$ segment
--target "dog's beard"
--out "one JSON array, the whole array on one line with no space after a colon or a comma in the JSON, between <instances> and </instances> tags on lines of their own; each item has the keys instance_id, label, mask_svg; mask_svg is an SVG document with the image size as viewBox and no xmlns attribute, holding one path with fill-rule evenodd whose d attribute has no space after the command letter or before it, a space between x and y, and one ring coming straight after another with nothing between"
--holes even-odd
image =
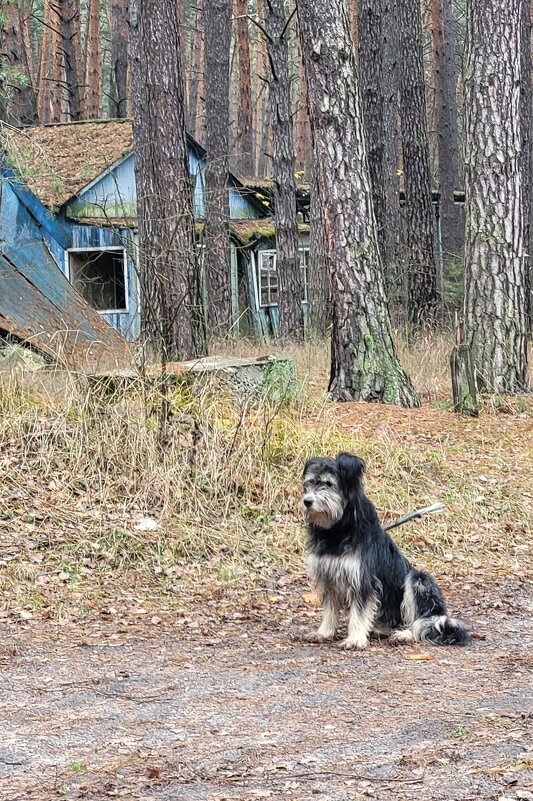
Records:
<instances>
[{"instance_id":1,"label":"dog's beard","mask_svg":"<svg viewBox=\"0 0 533 801\"><path fill-rule=\"evenodd\" d=\"M326 493L313 497L313 502L311 507L307 507L303 506L304 513L308 522L321 528L326 529L332 528L342 517L344 512L344 504L342 499L337 493Z\"/></svg>"}]
</instances>

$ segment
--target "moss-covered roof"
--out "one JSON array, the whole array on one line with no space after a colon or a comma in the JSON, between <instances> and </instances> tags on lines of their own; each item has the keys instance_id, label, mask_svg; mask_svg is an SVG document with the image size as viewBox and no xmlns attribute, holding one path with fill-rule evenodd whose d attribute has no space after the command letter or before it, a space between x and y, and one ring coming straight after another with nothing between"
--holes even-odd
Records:
<instances>
[{"instance_id":1,"label":"moss-covered roof","mask_svg":"<svg viewBox=\"0 0 533 801\"><path fill-rule=\"evenodd\" d=\"M133 130L131 120L106 120L104 121L74 122L30 127L5 132L6 146L11 165L30 190L48 207L61 206L114 164L133 150Z\"/></svg>"}]
</instances>

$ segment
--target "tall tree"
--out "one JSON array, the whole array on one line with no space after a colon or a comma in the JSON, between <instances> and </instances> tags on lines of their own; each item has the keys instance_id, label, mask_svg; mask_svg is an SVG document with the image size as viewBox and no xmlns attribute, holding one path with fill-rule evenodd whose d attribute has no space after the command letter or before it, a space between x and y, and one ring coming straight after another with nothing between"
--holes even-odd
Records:
<instances>
[{"instance_id":1,"label":"tall tree","mask_svg":"<svg viewBox=\"0 0 533 801\"><path fill-rule=\"evenodd\" d=\"M397 44L394 5L391 0L358 0L359 65L364 118L374 207L381 251L387 274L396 272L400 226L400 215L397 155Z\"/></svg>"},{"instance_id":2,"label":"tall tree","mask_svg":"<svg viewBox=\"0 0 533 801\"><path fill-rule=\"evenodd\" d=\"M272 118L273 151L272 158L273 191L276 226L276 263L279 286L278 301L280 324L280 335L282 339L302 340L304 334L298 239L295 168L291 98L291 81L289 69L287 37L289 26L284 0L264 0L265 26L267 37L267 50L270 68L269 89Z\"/></svg>"},{"instance_id":3,"label":"tall tree","mask_svg":"<svg viewBox=\"0 0 533 801\"><path fill-rule=\"evenodd\" d=\"M253 121L252 112L252 85L248 9L248 0L234 0L234 15L236 19L236 33L239 71L238 138L237 150L241 174L252 175L254 170L253 159L252 130Z\"/></svg>"},{"instance_id":4,"label":"tall tree","mask_svg":"<svg viewBox=\"0 0 533 801\"><path fill-rule=\"evenodd\" d=\"M231 303L229 253L229 202L228 179L229 127L229 86L231 31L230 0L204 0L205 70L206 100L206 135L205 139L207 155L205 184L206 188L206 216L204 233L206 261L206 277L208 293L208 321L210 333L218 335L227 334L232 322Z\"/></svg>"},{"instance_id":5,"label":"tall tree","mask_svg":"<svg viewBox=\"0 0 533 801\"><path fill-rule=\"evenodd\" d=\"M1 4L0 11L0 56L3 63L2 74L0 78L0 106L3 106L4 117L13 124L30 124L36 121L36 99L34 90L30 65L30 54L27 50L23 35L24 21L19 0L12 0Z\"/></svg>"},{"instance_id":6,"label":"tall tree","mask_svg":"<svg viewBox=\"0 0 533 801\"><path fill-rule=\"evenodd\" d=\"M137 189L142 325L142 336L149 350L158 357L187 359L196 356L198 348L193 321L193 293L192 288L196 250L183 101L183 82L180 57L180 39L176 4L167 0L130 0L130 19L135 152L135 168Z\"/></svg>"},{"instance_id":7,"label":"tall tree","mask_svg":"<svg viewBox=\"0 0 533 801\"><path fill-rule=\"evenodd\" d=\"M332 360L329 391L334 400L359 400L394 403L406 406L418 405L419 399L399 363L393 343L373 209L356 62L344 0L297 0L301 44L307 77L311 125L314 145L314 160L323 219L332 308Z\"/></svg>"},{"instance_id":8,"label":"tall tree","mask_svg":"<svg viewBox=\"0 0 533 801\"><path fill-rule=\"evenodd\" d=\"M128 114L128 82L129 60L129 33L126 0L112 0L111 11L110 85L109 112L110 118L126 118Z\"/></svg>"},{"instance_id":9,"label":"tall tree","mask_svg":"<svg viewBox=\"0 0 533 801\"><path fill-rule=\"evenodd\" d=\"M316 169L312 170L312 183L310 197L310 236L308 278L308 326L310 335L320 339L325 338L329 320L329 292L326 254L325 249L325 242L324 221L320 201L320 193L316 178Z\"/></svg>"},{"instance_id":10,"label":"tall tree","mask_svg":"<svg viewBox=\"0 0 533 801\"><path fill-rule=\"evenodd\" d=\"M531 196L533 188L533 120L532 49L532 21L533 5L530 0L522 0L521 7L522 38L521 43L521 133L522 137L521 150L521 169L523 188L524 243L526 263L525 267L526 287L526 314L528 330L531 331L533 322L532 313L532 287L533 265L532 251L533 243L533 202Z\"/></svg>"},{"instance_id":11,"label":"tall tree","mask_svg":"<svg viewBox=\"0 0 533 801\"><path fill-rule=\"evenodd\" d=\"M102 113L103 80L100 23L100 0L89 0L87 10L87 22L85 60L84 100L83 109L85 119L99 119Z\"/></svg>"},{"instance_id":12,"label":"tall tree","mask_svg":"<svg viewBox=\"0 0 533 801\"><path fill-rule=\"evenodd\" d=\"M81 76L82 72L80 22L80 7L79 0L52 0L51 8L54 13L52 20L52 26L58 29L60 38L60 49L62 57L70 119L76 121L82 119L82 110L83 88Z\"/></svg>"},{"instance_id":13,"label":"tall tree","mask_svg":"<svg viewBox=\"0 0 533 801\"><path fill-rule=\"evenodd\" d=\"M524 255L523 187L521 172L521 41L523 33L521 0L486 0L481 4L470 2L468 8L465 65L465 183L466 199L465 278L465 317L467 341L472 351L479 389L489 392L514 393L528 389L528 372L526 298L526 262Z\"/></svg>"},{"instance_id":14,"label":"tall tree","mask_svg":"<svg viewBox=\"0 0 533 801\"><path fill-rule=\"evenodd\" d=\"M203 10L202 0L198 0L196 7L193 12L193 24L191 32L191 51L189 85L189 92L187 106L187 129L194 137L199 138L199 132L203 123L201 119L200 100L202 77L203 73L204 53Z\"/></svg>"},{"instance_id":15,"label":"tall tree","mask_svg":"<svg viewBox=\"0 0 533 801\"><path fill-rule=\"evenodd\" d=\"M461 255L461 235L458 210L454 203L454 191L459 188L460 182L459 146L455 59L455 25L453 17L452 0L431 0L431 8L436 121L439 171L438 171L442 244L445 252L453 256Z\"/></svg>"},{"instance_id":16,"label":"tall tree","mask_svg":"<svg viewBox=\"0 0 533 801\"><path fill-rule=\"evenodd\" d=\"M400 113L405 187L407 262L407 308L409 322L413 329L433 322L437 308L437 274L434 250L434 218L432 200L422 42L420 0L398 0L397 5L399 37L399 81Z\"/></svg>"}]
</instances>

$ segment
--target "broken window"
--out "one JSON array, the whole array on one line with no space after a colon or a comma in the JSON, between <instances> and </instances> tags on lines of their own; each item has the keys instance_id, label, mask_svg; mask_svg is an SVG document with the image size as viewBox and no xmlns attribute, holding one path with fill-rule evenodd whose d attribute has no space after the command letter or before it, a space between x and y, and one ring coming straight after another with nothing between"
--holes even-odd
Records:
<instances>
[{"instance_id":1,"label":"broken window","mask_svg":"<svg viewBox=\"0 0 533 801\"><path fill-rule=\"evenodd\" d=\"M260 307L266 307L278 304L278 279L276 263L276 251L272 250L258 251L259 263L259 269ZM308 276L309 248L299 248L300 270L301 270L300 277L302 292L302 302L308 302Z\"/></svg>"},{"instance_id":2,"label":"broken window","mask_svg":"<svg viewBox=\"0 0 533 801\"><path fill-rule=\"evenodd\" d=\"M86 301L94 308L100 312L127 312L127 284L125 252L123 248L104 249L68 250L69 268L69 278L72 284Z\"/></svg>"}]
</instances>

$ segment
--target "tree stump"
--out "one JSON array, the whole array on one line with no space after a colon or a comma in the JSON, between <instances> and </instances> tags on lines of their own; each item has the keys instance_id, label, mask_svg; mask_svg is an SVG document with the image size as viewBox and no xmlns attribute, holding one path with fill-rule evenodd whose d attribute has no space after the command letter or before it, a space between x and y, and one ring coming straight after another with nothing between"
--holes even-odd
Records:
<instances>
[{"instance_id":1,"label":"tree stump","mask_svg":"<svg viewBox=\"0 0 533 801\"><path fill-rule=\"evenodd\" d=\"M469 346L464 340L464 329L461 323L457 328L456 343L453 349L450 360L454 408L454 412L478 417L479 411L476 395L476 383L471 350Z\"/></svg>"}]
</instances>

